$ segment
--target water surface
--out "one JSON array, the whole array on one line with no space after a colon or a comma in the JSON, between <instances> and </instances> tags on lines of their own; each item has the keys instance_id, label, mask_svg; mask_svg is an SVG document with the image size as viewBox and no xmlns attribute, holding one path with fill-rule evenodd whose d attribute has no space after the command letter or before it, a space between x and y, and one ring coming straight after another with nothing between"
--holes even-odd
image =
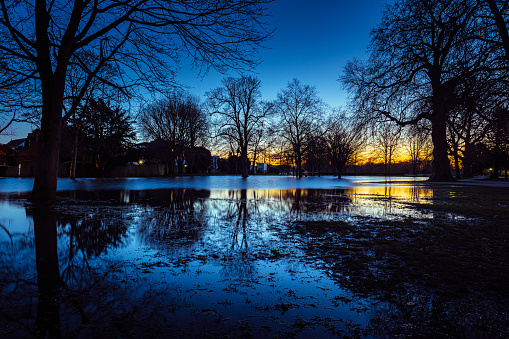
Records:
<instances>
[{"instance_id":1,"label":"water surface","mask_svg":"<svg viewBox=\"0 0 509 339\"><path fill-rule=\"evenodd\" d=\"M367 291L363 283L352 286L344 273L364 272L362 266L339 270L337 266L345 255L355 254L352 244L365 244L367 252L358 252L358 257L370 253L369 239L389 240L408 224L407 235L444 221L444 215L428 209L411 207L433 204L434 188L416 182L396 183L406 178L393 178L388 182L365 182L366 177L341 180L330 177L297 179L286 177L251 177L247 179L217 176L164 179L95 179L59 180L59 203L53 208L33 206L24 197L31 184L29 179L0 179L0 272L0 330L9 337L60 335L65 337L114 336L126 337L151 336L200 337L244 336L257 337L375 337L384 333L407 333L405 323L415 325L416 314L431 328L443 328L444 322L430 323L429 312L442 308L444 303L421 292L409 295L403 304L395 304ZM315 231L314 221L327 225L345 225L346 229ZM422 299L429 309L413 309L413 316L407 313L409 305L422 305ZM376 225L372 234L363 233L363 226ZM412 334L436 333L420 329ZM455 327L467 329L463 324L455 323ZM464 220L455 214L452 220ZM351 234L351 226L359 232Z\"/></svg>"},{"instance_id":2,"label":"water surface","mask_svg":"<svg viewBox=\"0 0 509 339\"><path fill-rule=\"evenodd\" d=\"M341 179L330 176L297 178L289 176L277 176L266 175L243 178L236 176L193 176L171 177L137 178L83 178L71 179L59 178L57 187L57 191L77 191L116 190L114 189L133 190L172 189L176 188L199 189L255 189L259 190L276 189L282 190L289 189L326 189L356 187L360 184L391 181L419 182L427 179L427 177L372 177L368 176L358 177L345 176ZM33 178L0 178L0 193L25 193L32 191Z\"/></svg>"}]
</instances>

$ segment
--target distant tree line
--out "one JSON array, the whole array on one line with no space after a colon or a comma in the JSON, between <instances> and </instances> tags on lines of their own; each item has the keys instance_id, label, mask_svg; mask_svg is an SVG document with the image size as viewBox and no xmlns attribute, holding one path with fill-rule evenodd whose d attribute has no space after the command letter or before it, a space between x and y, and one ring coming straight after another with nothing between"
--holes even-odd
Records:
<instances>
[{"instance_id":1,"label":"distant tree line","mask_svg":"<svg viewBox=\"0 0 509 339\"><path fill-rule=\"evenodd\" d=\"M237 78L228 77L223 80L223 86L212 90L206 94L207 98L206 107L213 120L214 137L216 141L216 149L228 155L229 163L223 163L223 168L240 173L247 178L250 168L256 173L256 161L277 164L280 168L286 168L298 177L304 176L304 163L308 168L308 172L319 173L323 170L332 168L339 177L347 165L351 164L356 155L362 150L364 138L361 127L352 117L344 112L334 112L321 100L315 87L303 84L297 79L293 79L278 94L275 101L263 101L260 94L261 81L251 76L242 76Z\"/></svg>"}]
</instances>

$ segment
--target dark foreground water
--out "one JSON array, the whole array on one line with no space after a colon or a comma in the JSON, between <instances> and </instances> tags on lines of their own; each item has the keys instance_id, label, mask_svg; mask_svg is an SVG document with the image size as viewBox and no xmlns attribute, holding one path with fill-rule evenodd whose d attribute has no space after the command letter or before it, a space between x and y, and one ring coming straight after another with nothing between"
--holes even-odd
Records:
<instances>
[{"instance_id":1,"label":"dark foreground water","mask_svg":"<svg viewBox=\"0 0 509 339\"><path fill-rule=\"evenodd\" d=\"M503 328L492 328L493 317L506 322L503 305L480 316L469 302L476 294L468 294L453 304L449 290L422 287L414 280L393 280L393 266L379 263L397 259L380 254L389 239L393 245L408 235L433 226L435 221L449 220L454 224L472 220L461 214L421 208L433 202L434 189L418 181L402 183L365 183L366 179L306 178L300 181L292 178L259 176L242 179L235 177L208 177L165 179L99 179L63 180L59 182L59 203L53 207L31 205L25 198L31 184L30 179L0 179L0 337L23 337L303 337L458 336L490 337L504 335ZM403 267L403 274L413 275L415 267ZM403 289L383 287L391 282ZM401 266L409 264L401 253Z\"/></svg>"}]
</instances>

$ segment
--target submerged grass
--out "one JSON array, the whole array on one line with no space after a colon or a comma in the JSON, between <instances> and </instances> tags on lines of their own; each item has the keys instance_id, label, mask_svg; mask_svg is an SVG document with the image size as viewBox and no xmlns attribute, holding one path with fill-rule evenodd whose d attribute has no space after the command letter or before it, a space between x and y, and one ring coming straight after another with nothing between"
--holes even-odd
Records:
<instances>
[{"instance_id":1,"label":"submerged grass","mask_svg":"<svg viewBox=\"0 0 509 339\"><path fill-rule=\"evenodd\" d=\"M447 212L471 216L489 218L499 218L501 222L508 223L509 209L509 188L485 187L461 186L449 188L444 188L440 186L433 186L433 197L426 203L412 203L411 206L418 208L422 208L436 211Z\"/></svg>"},{"instance_id":2,"label":"submerged grass","mask_svg":"<svg viewBox=\"0 0 509 339\"><path fill-rule=\"evenodd\" d=\"M375 298L396 307L373 319L371 324L373 333L381 335L487 337L509 337L509 290L507 284L509 275L509 191L501 189L470 187L435 188L433 197L424 202L407 203L408 208L431 212L430 218L424 219L400 218L396 219L354 218L351 222L318 220L296 222L296 229L306 230L305 249L312 260L320 259L325 269L341 284L358 295Z\"/></svg>"}]
</instances>

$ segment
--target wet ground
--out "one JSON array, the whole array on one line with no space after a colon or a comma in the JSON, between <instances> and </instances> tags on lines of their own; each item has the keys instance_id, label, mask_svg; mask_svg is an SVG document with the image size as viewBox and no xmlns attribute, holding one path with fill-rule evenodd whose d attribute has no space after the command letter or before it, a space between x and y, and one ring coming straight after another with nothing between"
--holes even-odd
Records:
<instances>
[{"instance_id":1,"label":"wet ground","mask_svg":"<svg viewBox=\"0 0 509 339\"><path fill-rule=\"evenodd\" d=\"M330 177L297 179L259 176L236 182L236 177L169 179L118 179L67 181L59 182L59 202L53 207L31 205L26 198L31 179L0 179L0 335L7 338L32 337L293 337L361 337L447 337L500 338L509 337L509 192L507 188L448 185L430 185L418 179L392 178L393 182L376 182L375 178L339 180Z\"/></svg>"}]
</instances>

